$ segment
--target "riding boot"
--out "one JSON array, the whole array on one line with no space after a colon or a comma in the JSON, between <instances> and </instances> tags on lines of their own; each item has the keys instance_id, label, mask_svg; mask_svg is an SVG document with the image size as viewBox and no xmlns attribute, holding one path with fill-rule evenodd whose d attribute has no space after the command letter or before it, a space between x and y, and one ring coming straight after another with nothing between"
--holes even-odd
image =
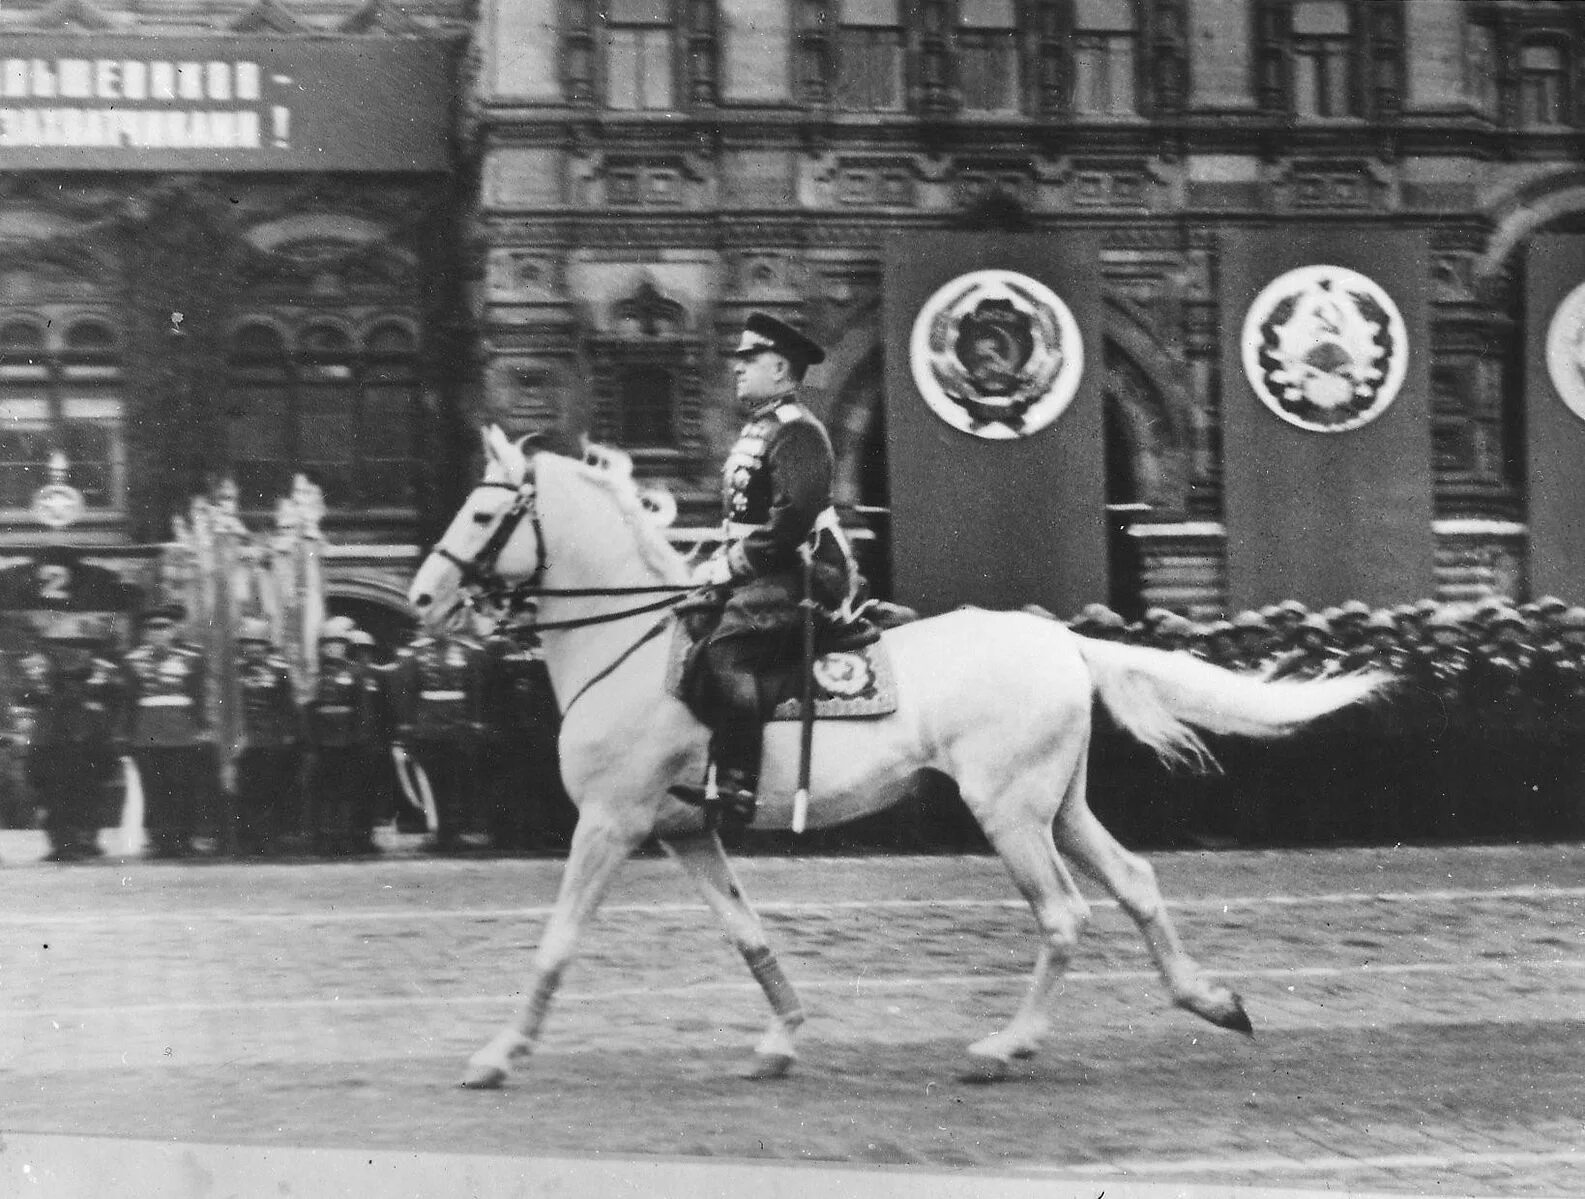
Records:
<instances>
[{"instance_id":1,"label":"riding boot","mask_svg":"<svg viewBox=\"0 0 1585 1199\"><path fill-rule=\"evenodd\" d=\"M756 648L735 637L709 647L709 665L714 702L711 756L716 765L716 796L710 796L704 786L677 785L669 789L673 796L743 826L751 822L755 813L762 752L762 728L760 718L758 685L753 665Z\"/></svg>"}]
</instances>

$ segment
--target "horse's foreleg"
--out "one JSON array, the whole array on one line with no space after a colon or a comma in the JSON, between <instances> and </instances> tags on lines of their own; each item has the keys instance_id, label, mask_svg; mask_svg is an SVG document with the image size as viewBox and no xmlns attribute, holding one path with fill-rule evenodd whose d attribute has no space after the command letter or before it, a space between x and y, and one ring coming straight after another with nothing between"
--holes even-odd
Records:
<instances>
[{"instance_id":1,"label":"horse's foreleg","mask_svg":"<svg viewBox=\"0 0 1585 1199\"><path fill-rule=\"evenodd\" d=\"M664 847L691 877L764 992L772 1009L773 1017L745 1073L750 1078L776 1078L785 1075L795 1059L794 1035L805 1019L801 1003L769 945L759 918L748 902L714 831L663 842Z\"/></svg>"},{"instance_id":2,"label":"horse's foreleg","mask_svg":"<svg viewBox=\"0 0 1585 1199\"><path fill-rule=\"evenodd\" d=\"M1048 825L1021 817L1015 822L987 827L987 834L1032 910L1043 936L1030 986L1019 1009L1006 1028L969 1046L970 1066L963 1076L969 1082L993 1082L1006 1077L1010 1060L1033 1055L1048 1028L1048 1008L1051 992L1068 966L1089 915L1088 906L1056 852Z\"/></svg>"},{"instance_id":3,"label":"horse's foreleg","mask_svg":"<svg viewBox=\"0 0 1585 1199\"><path fill-rule=\"evenodd\" d=\"M1182 945L1157 884L1153 868L1146 860L1124 848L1101 824L1085 802L1066 804L1057 820L1055 832L1059 844L1084 871L1110 892L1139 928L1175 1004L1219 1026L1250 1034L1253 1028L1238 996L1226 987L1210 982Z\"/></svg>"},{"instance_id":4,"label":"horse's foreleg","mask_svg":"<svg viewBox=\"0 0 1585 1199\"><path fill-rule=\"evenodd\" d=\"M527 998L515 1023L503 1027L493 1039L471 1057L461 1085L484 1090L501 1085L517 1060L530 1054L542 1031L550 1002L575 951L584 927L594 913L617 869L643 841L644 832L585 814L576 827L554 907L536 951Z\"/></svg>"}]
</instances>

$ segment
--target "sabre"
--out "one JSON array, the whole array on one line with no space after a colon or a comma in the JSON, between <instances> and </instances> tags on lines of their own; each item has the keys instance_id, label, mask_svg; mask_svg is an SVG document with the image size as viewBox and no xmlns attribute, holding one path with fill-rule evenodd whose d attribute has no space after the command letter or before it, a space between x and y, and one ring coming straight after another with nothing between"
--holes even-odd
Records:
<instances>
[{"instance_id":1,"label":"sabre","mask_svg":"<svg viewBox=\"0 0 1585 1199\"><path fill-rule=\"evenodd\" d=\"M120 758L124 787L124 802L118 831L123 853L130 856L137 853L142 848L145 813L145 804L140 775L133 758L128 755Z\"/></svg>"},{"instance_id":2,"label":"sabre","mask_svg":"<svg viewBox=\"0 0 1585 1199\"><path fill-rule=\"evenodd\" d=\"M419 764L411 759L404 747L393 743L391 750L393 764L403 795L412 807L424 813L427 831L434 832L438 825L438 817L435 807L433 793L426 773Z\"/></svg>"},{"instance_id":3,"label":"sabre","mask_svg":"<svg viewBox=\"0 0 1585 1199\"><path fill-rule=\"evenodd\" d=\"M807 543L799 548L803 564L804 595L800 605L802 620L802 692L800 758L798 786L795 793L791 827L794 834L800 834L805 830L809 800L815 708L813 669L815 630L815 602L813 598L813 549Z\"/></svg>"}]
</instances>

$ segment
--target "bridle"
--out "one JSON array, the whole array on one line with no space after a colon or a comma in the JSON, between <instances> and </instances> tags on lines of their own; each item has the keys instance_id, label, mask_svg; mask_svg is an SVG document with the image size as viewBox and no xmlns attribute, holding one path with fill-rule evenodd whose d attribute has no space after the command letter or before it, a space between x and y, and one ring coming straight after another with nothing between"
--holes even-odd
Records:
<instances>
[{"instance_id":1,"label":"bridle","mask_svg":"<svg viewBox=\"0 0 1585 1199\"><path fill-rule=\"evenodd\" d=\"M461 557L437 541L429 552L452 564L459 571L464 606L479 612L487 607L497 612L497 631L520 631L535 635L542 631L573 629L619 621L633 616L665 610L665 615L606 667L591 677L562 709L563 714L594 685L610 675L638 649L659 634L672 618L670 609L699 588L693 585L667 584L623 587L546 589L542 583L548 567L545 537L537 506L535 487L527 481L518 484L484 479L473 489L496 488L512 491L515 496L481 546L470 558ZM587 598L659 594L661 598L625 610L545 623L535 619L538 599L545 597ZM536 560L532 573L522 581L510 584L499 572L498 560L526 517L535 536Z\"/></svg>"}]
</instances>

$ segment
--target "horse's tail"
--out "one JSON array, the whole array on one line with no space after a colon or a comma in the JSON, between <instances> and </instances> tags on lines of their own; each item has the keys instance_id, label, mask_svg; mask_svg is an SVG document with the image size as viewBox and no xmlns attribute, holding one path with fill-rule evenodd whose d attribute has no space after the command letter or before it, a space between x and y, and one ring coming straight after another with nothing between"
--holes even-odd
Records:
<instances>
[{"instance_id":1,"label":"horse's tail","mask_svg":"<svg viewBox=\"0 0 1585 1199\"><path fill-rule=\"evenodd\" d=\"M1266 680L1226 669L1183 654L1077 636L1079 648L1092 673L1096 693L1117 723L1167 762L1208 769L1216 762L1196 730L1261 738L1282 737L1323 716L1378 695L1394 678L1385 672L1367 671L1317 680Z\"/></svg>"}]
</instances>

